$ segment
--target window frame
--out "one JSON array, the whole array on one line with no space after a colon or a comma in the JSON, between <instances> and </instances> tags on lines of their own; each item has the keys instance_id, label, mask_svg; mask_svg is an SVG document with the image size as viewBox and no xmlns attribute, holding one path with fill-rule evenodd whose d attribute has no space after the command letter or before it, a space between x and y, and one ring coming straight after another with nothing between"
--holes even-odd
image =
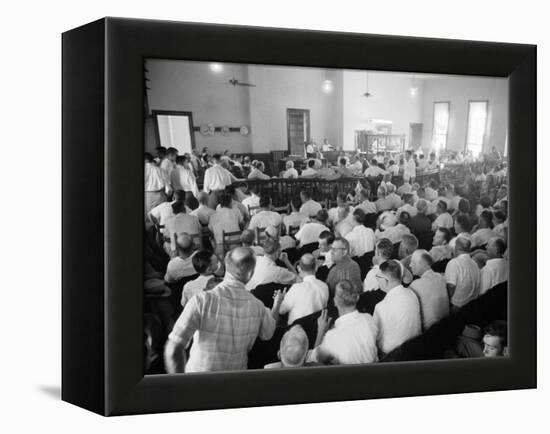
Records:
<instances>
[{"instance_id":1,"label":"window frame","mask_svg":"<svg viewBox=\"0 0 550 434\"><path fill-rule=\"evenodd\" d=\"M445 100L443 101L434 101L433 103L432 126L432 143L434 142L434 138L436 133L435 130L435 125L436 105L439 104L447 104L448 108L448 117L445 138L445 146L441 148L438 149L439 153L442 150L447 150L448 145L449 129L451 114L451 101L449 100Z\"/></svg>"},{"instance_id":2,"label":"window frame","mask_svg":"<svg viewBox=\"0 0 550 434\"><path fill-rule=\"evenodd\" d=\"M483 153L485 145L486 139L487 129L489 114L489 99L477 100L472 100L468 99L468 107L466 121L466 133L465 139L464 152L469 152L469 143L468 141L470 125L470 119L471 103L486 103L486 113L483 133L480 153Z\"/></svg>"}]
</instances>

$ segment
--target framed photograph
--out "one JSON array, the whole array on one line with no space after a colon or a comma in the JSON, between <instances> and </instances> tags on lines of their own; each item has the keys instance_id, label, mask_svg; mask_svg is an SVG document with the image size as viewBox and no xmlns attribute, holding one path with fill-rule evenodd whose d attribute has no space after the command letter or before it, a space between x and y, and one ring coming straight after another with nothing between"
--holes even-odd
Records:
<instances>
[{"instance_id":1,"label":"framed photograph","mask_svg":"<svg viewBox=\"0 0 550 434\"><path fill-rule=\"evenodd\" d=\"M63 346L62 399L100 414L115 415L535 388L536 380L536 47L528 45L106 18L63 33Z\"/></svg>"}]
</instances>

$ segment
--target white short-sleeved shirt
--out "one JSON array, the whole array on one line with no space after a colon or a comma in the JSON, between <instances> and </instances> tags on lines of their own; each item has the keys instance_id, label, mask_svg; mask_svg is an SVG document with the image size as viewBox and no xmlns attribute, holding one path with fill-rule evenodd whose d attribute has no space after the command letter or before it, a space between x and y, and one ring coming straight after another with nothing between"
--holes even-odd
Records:
<instances>
[{"instance_id":1,"label":"white short-sleeved shirt","mask_svg":"<svg viewBox=\"0 0 550 434\"><path fill-rule=\"evenodd\" d=\"M245 286L248 291L256 288L259 285L271 283L288 284L292 283L296 280L296 275L287 269L276 265L268 256L258 256L256 259L256 264L253 275L250 280Z\"/></svg>"},{"instance_id":2,"label":"white short-sleeved shirt","mask_svg":"<svg viewBox=\"0 0 550 434\"><path fill-rule=\"evenodd\" d=\"M302 204L299 211L300 213L308 216L309 217L313 217L317 215L318 211L320 211L322 208L321 204L311 199Z\"/></svg>"},{"instance_id":3,"label":"white short-sleeved shirt","mask_svg":"<svg viewBox=\"0 0 550 434\"><path fill-rule=\"evenodd\" d=\"M296 169L294 168L289 168L291 169L287 169L282 175L282 177L286 179L291 178L298 178L298 173Z\"/></svg>"},{"instance_id":4,"label":"white short-sleeved shirt","mask_svg":"<svg viewBox=\"0 0 550 434\"><path fill-rule=\"evenodd\" d=\"M247 209L252 208L258 207L260 199L259 196L253 194L253 195L247 197L242 200L242 203ZM253 215L260 210L252 210L249 214Z\"/></svg>"},{"instance_id":5,"label":"white short-sleeved shirt","mask_svg":"<svg viewBox=\"0 0 550 434\"><path fill-rule=\"evenodd\" d=\"M281 304L279 311L282 315L288 312L288 325L292 324L296 320L325 308L327 305L329 294L329 290L327 284L320 280L316 279L314 275L309 275L304 277L302 282L293 284L287 293Z\"/></svg>"},{"instance_id":6,"label":"white short-sleeved shirt","mask_svg":"<svg viewBox=\"0 0 550 434\"><path fill-rule=\"evenodd\" d=\"M449 261L446 268L445 275L446 282L455 286L456 288L451 299L451 304L458 307L463 306L478 296L480 287L480 272L477 264L466 252Z\"/></svg>"},{"instance_id":7,"label":"white short-sleeved shirt","mask_svg":"<svg viewBox=\"0 0 550 434\"><path fill-rule=\"evenodd\" d=\"M309 168L309 167L301 172L301 177L317 177L318 175L318 171L312 168Z\"/></svg>"},{"instance_id":8,"label":"white short-sleeved shirt","mask_svg":"<svg viewBox=\"0 0 550 434\"><path fill-rule=\"evenodd\" d=\"M451 215L449 213L445 212L436 217L436 218L432 224L432 230L436 231L435 230L440 227L444 227L449 229L453 227L454 225L453 219Z\"/></svg>"},{"instance_id":9,"label":"white short-sleeved shirt","mask_svg":"<svg viewBox=\"0 0 550 434\"><path fill-rule=\"evenodd\" d=\"M415 178L416 176L416 164L412 158L410 160L406 161L405 160L403 179L408 182L411 178Z\"/></svg>"},{"instance_id":10,"label":"white short-sleeved shirt","mask_svg":"<svg viewBox=\"0 0 550 434\"><path fill-rule=\"evenodd\" d=\"M400 213L404 211L409 213L410 217L413 217L417 215L418 211L416 207L409 204L404 204L404 205L400 207L397 211L397 214L399 217Z\"/></svg>"},{"instance_id":11,"label":"white short-sleeved shirt","mask_svg":"<svg viewBox=\"0 0 550 434\"><path fill-rule=\"evenodd\" d=\"M208 225L210 218L215 212L214 210L206 205L199 205L199 207L194 210L190 212L190 215L193 215L197 217L202 225Z\"/></svg>"},{"instance_id":12,"label":"white short-sleeved shirt","mask_svg":"<svg viewBox=\"0 0 550 434\"><path fill-rule=\"evenodd\" d=\"M363 282L363 292L367 292L372 291L379 289L379 286L378 281L376 278L377 273L379 269L379 265L374 265L368 272Z\"/></svg>"},{"instance_id":13,"label":"white short-sleeved shirt","mask_svg":"<svg viewBox=\"0 0 550 434\"><path fill-rule=\"evenodd\" d=\"M481 270L481 280L480 295L485 293L486 291L499 284L508 281L508 263L506 259L502 258L495 258L487 260L485 266Z\"/></svg>"},{"instance_id":14,"label":"white short-sleeved shirt","mask_svg":"<svg viewBox=\"0 0 550 434\"><path fill-rule=\"evenodd\" d=\"M282 217L284 226L285 226L287 234L289 233L289 227L291 226L296 227L296 226L300 227L308 221L309 221L309 217L306 215L299 212L293 212L290 214Z\"/></svg>"},{"instance_id":15,"label":"white short-sleeved shirt","mask_svg":"<svg viewBox=\"0 0 550 434\"><path fill-rule=\"evenodd\" d=\"M201 227L199 222L198 217L189 214L181 213L167 219L165 223L165 235L169 237L174 234L186 233L190 235L196 235L201 234Z\"/></svg>"},{"instance_id":16,"label":"white short-sleeved shirt","mask_svg":"<svg viewBox=\"0 0 550 434\"><path fill-rule=\"evenodd\" d=\"M208 227L213 234L216 244L223 244L223 231L228 232L235 232L241 230L239 225L242 221L242 216L238 209L222 207L211 216Z\"/></svg>"},{"instance_id":17,"label":"white short-sleeved shirt","mask_svg":"<svg viewBox=\"0 0 550 434\"><path fill-rule=\"evenodd\" d=\"M196 279L186 283L183 288L181 300L181 304L184 308L187 302L196 294L205 290L209 280L214 276L212 275L204 275L200 274Z\"/></svg>"},{"instance_id":18,"label":"white short-sleeved shirt","mask_svg":"<svg viewBox=\"0 0 550 434\"><path fill-rule=\"evenodd\" d=\"M387 354L405 342L421 333L421 320L420 305L417 296L409 289L399 285L388 292L383 300L378 303L375 308L373 317L378 330L377 342L379 347L382 352Z\"/></svg>"},{"instance_id":19,"label":"white short-sleeved shirt","mask_svg":"<svg viewBox=\"0 0 550 434\"><path fill-rule=\"evenodd\" d=\"M435 263L446 259L451 259L453 255L453 249L447 244L445 245L433 246L429 253Z\"/></svg>"},{"instance_id":20,"label":"white short-sleeved shirt","mask_svg":"<svg viewBox=\"0 0 550 434\"><path fill-rule=\"evenodd\" d=\"M194 267L192 261L192 257L195 255L193 254L187 258L176 257L171 259L168 263L166 273L164 279L167 283L173 283L182 279L186 277L191 276L197 273Z\"/></svg>"},{"instance_id":21,"label":"white short-sleeved shirt","mask_svg":"<svg viewBox=\"0 0 550 434\"><path fill-rule=\"evenodd\" d=\"M375 244L375 238L373 230L361 224L354 227L350 232L345 235L345 239L349 242L350 248L350 256L354 257L358 257L362 256L366 253L374 250Z\"/></svg>"},{"instance_id":22,"label":"white short-sleeved shirt","mask_svg":"<svg viewBox=\"0 0 550 434\"><path fill-rule=\"evenodd\" d=\"M316 361L318 353L330 354L336 364L358 364L376 362L378 359L378 353L376 345L377 327L372 317L367 313L362 313L354 311L341 316L335 321L334 328L330 329L325 335L319 347L312 351L308 360Z\"/></svg>"},{"instance_id":23,"label":"white short-sleeved shirt","mask_svg":"<svg viewBox=\"0 0 550 434\"><path fill-rule=\"evenodd\" d=\"M444 277L430 269L423 273L419 279L413 281L409 287L419 298L422 316L422 321L423 329L426 330L439 320L449 315L449 298Z\"/></svg>"},{"instance_id":24,"label":"white short-sleeved shirt","mask_svg":"<svg viewBox=\"0 0 550 434\"><path fill-rule=\"evenodd\" d=\"M404 234L410 234L410 229L406 226L402 224L398 224L391 227L386 228L384 231L376 230L375 234L376 242L383 238L387 238L394 244L400 243L402 240Z\"/></svg>"},{"instance_id":25,"label":"white short-sleeved shirt","mask_svg":"<svg viewBox=\"0 0 550 434\"><path fill-rule=\"evenodd\" d=\"M282 217L279 213L267 210L262 210L257 213L253 215L250 221L249 225L249 229L253 230L257 228L265 228L269 226L280 226L282 222Z\"/></svg>"},{"instance_id":26,"label":"white short-sleeved shirt","mask_svg":"<svg viewBox=\"0 0 550 434\"><path fill-rule=\"evenodd\" d=\"M325 226L317 222L308 222L301 227L299 231L295 234L295 238L299 241L302 246L312 243L318 242L319 235L323 232L329 229Z\"/></svg>"},{"instance_id":27,"label":"white short-sleeved shirt","mask_svg":"<svg viewBox=\"0 0 550 434\"><path fill-rule=\"evenodd\" d=\"M385 175L387 172L378 166L372 165L371 165L364 171L364 176L369 177L377 177L381 175Z\"/></svg>"},{"instance_id":28,"label":"white short-sleeved shirt","mask_svg":"<svg viewBox=\"0 0 550 434\"><path fill-rule=\"evenodd\" d=\"M496 236L493 230L489 228L482 228L479 229L471 235L471 246L472 248L486 245L490 239Z\"/></svg>"},{"instance_id":29,"label":"white short-sleeved shirt","mask_svg":"<svg viewBox=\"0 0 550 434\"><path fill-rule=\"evenodd\" d=\"M374 213L374 214L378 212L377 207L375 203L370 201L367 199L355 207L358 208L362 209L365 213L366 214L370 214Z\"/></svg>"}]
</instances>

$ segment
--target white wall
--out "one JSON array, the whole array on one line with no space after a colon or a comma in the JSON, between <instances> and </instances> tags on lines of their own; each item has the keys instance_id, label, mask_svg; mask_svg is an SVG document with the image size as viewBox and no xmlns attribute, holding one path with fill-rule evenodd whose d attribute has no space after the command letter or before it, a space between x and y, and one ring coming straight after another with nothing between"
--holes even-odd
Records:
<instances>
[{"instance_id":1,"label":"white wall","mask_svg":"<svg viewBox=\"0 0 550 434\"><path fill-rule=\"evenodd\" d=\"M423 142L423 148L430 149L433 127L433 104L437 101L450 101L450 113L447 149L461 151L465 149L467 127L468 105L468 100L488 100L488 115L484 146L484 152L489 151L493 145L503 153L508 122L508 81L503 79L457 76L425 80L423 96L423 121L424 125Z\"/></svg>"},{"instance_id":2,"label":"white wall","mask_svg":"<svg viewBox=\"0 0 550 434\"><path fill-rule=\"evenodd\" d=\"M269 152L273 150L288 150L286 109L290 108L310 110L310 133L312 138L320 144L325 136L331 143L336 144L341 137L338 128L339 120L334 118L338 91L328 94L323 93L321 89L322 81L335 78L337 74L322 69L254 66L248 68L250 82L256 84L255 88L250 88L250 107L252 131L252 152Z\"/></svg>"},{"instance_id":3,"label":"white wall","mask_svg":"<svg viewBox=\"0 0 550 434\"><path fill-rule=\"evenodd\" d=\"M150 110L169 110L188 111L192 112L194 125L199 126L203 124L212 123L216 126L226 125L230 127L250 126L250 110L248 88L219 83L229 80L233 74L241 81L248 81L248 71L246 66L238 65L232 65L219 74L212 73L209 68L209 63L162 60L147 60L149 86L148 98ZM204 136L199 132L195 132L195 143L198 148L206 146L213 152L221 152L228 148L234 152L243 153L251 151L251 142L250 135L244 136L237 132L232 132L227 137L218 132L212 136Z\"/></svg>"},{"instance_id":4,"label":"white wall","mask_svg":"<svg viewBox=\"0 0 550 434\"><path fill-rule=\"evenodd\" d=\"M419 88L419 92L414 98L410 94L410 89L413 82L410 74L396 74L377 72L368 72L368 91L373 95L367 98L362 95L366 92L366 72L345 70L343 74L344 93L343 106L344 149L355 149L355 130L361 130L368 129L370 119L376 119L392 121L392 134L407 134L406 147L408 143L409 123L421 122L422 116L422 80L415 80L415 85Z\"/></svg>"}]
</instances>

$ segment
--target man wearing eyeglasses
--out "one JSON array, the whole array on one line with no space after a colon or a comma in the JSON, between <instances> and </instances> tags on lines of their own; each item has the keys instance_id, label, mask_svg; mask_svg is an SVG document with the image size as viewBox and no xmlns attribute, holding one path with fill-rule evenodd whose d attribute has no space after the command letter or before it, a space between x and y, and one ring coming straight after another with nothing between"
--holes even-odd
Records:
<instances>
[{"instance_id":1,"label":"man wearing eyeglasses","mask_svg":"<svg viewBox=\"0 0 550 434\"><path fill-rule=\"evenodd\" d=\"M387 293L384 299L377 304L375 308L373 317L378 329L377 343L379 350L383 355L387 354L405 342L421 333L421 326L420 305L417 297L410 289L405 288L401 285L402 275L402 266L397 260L389 260L380 265L379 271L376 276L380 289Z\"/></svg>"},{"instance_id":2,"label":"man wearing eyeglasses","mask_svg":"<svg viewBox=\"0 0 550 434\"><path fill-rule=\"evenodd\" d=\"M330 293L330 300L334 297L336 285L343 280L349 280L358 293L361 291L362 284L360 268L358 264L349 257L350 248L349 243L345 238L336 238L332 244L331 253L332 262L335 264L330 270L327 277L326 282L328 284Z\"/></svg>"}]
</instances>

